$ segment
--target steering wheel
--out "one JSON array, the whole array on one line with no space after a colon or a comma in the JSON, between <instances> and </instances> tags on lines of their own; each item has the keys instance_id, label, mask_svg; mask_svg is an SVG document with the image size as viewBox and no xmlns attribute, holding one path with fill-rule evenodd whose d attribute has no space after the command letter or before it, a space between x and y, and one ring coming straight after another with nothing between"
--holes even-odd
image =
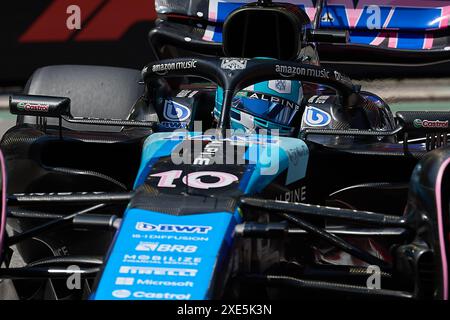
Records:
<instances>
[{"instance_id":1,"label":"steering wheel","mask_svg":"<svg viewBox=\"0 0 450 320\"><path fill-rule=\"evenodd\" d=\"M252 84L270 80L282 79L304 81L328 85L336 90L344 105L351 105L352 97L358 97L359 86L355 86L348 77L336 71L318 66L289 61L261 59L229 58L180 58L157 61L149 64L142 70L143 81L148 85L150 81L163 77L182 77L186 76L199 77L210 81L223 88L224 94L222 110L218 126L223 132L230 127L230 112L232 99L236 93Z\"/></svg>"}]
</instances>

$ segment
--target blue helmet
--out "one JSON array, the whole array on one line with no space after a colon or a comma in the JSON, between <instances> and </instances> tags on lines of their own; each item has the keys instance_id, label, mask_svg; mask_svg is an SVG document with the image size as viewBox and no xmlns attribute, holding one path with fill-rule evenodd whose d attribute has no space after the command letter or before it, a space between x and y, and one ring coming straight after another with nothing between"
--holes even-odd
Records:
<instances>
[{"instance_id":1,"label":"blue helmet","mask_svg":"<svg viewBox=\"0 0 450 320\"><path fill-rule=\"evenodd\" d=\"M261 128L269 131L274 130L278 130L280 135L285 136L289 136L293 134L296 127L300 126L302 111L301 109L303 94L301 82L288 80L273 80L255 84L244 89L235 95L232 104L230 114L231 129L240 129L247 133L251 133L258 132ZM223 96L223 92L222 88L218 88L216 93L214 115L216 119L220 118Z\"/></svg>"}]
</instances>

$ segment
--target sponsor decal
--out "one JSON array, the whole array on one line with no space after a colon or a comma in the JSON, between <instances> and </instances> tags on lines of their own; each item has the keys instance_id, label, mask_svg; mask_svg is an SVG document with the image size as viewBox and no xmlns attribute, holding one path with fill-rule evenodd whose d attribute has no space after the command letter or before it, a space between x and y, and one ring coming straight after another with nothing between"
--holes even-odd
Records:
<instances>
[{"instance_id":1,"label":"sponsor decal","mask_svg":"<svg viewBox=\"0 0 450 320\"><path fill-rule=\"evenodd\" d=\"M128 277L117 277L116 280L115 284L118 285L131 286L135 284L137 285L150 286L176 287L188 287L192 288L194 284L192 281L169 281L159 280L147 279ZM125 291L127 290L122 290Z\"/></svg>"},{"instance_id":2,"label":"sponsor decal","mask_svg":"<svg viewBox=\"0 0 450 320\"><path fill-rule=\"evenodd\" d=\"M299 110L300 106L294 102L289 100L269 95L257 93L256 92L248 95L248 98L253 99L261 100L279 104L290 108L292 109Z\"/></svg>"},{"instance_id":3,"label":"sponsor decal","mask_svg":"<svg viewBox=\"0 0 450 320\"><path fill-rule=\"evenodd\" d=\"M193 160L193 164L196 165L209 165L215 162L215 158L216 154L220 151L221 148L223 148L223 142L219 141L212 141L207 144L202 152Z\"/></svg>"},{"instance_id":4,"label":"sponsor decal","mask_svg":"<svg viewBox=\"0 0 450 320\"><path fill-rule=\"evenodd\" d=\"M163 76L163 75L167 75L169 71L185 70L190 69L195 69L197 66L197 60L192 59L192 60L183 61L167 63L156 64L152 66L152 72Z\"/></svg>"},{"instance_id":5,"label":"sponsor decal","mask_svg":"<svg viewBox=\"0 0 450 320\"><path fill-rule=\"evenodd\" d=\"M48 112L50 108L50 106L46 104L33 103L25 102L21 102L17 104L17 109L22 111L37 112Z\"/></svg>"},{"instance_id":6,"label":"sponsor decal","mask_svg":"<svg viewBox=\"0 0 450 320\"><path fill-rule=\"evenodd\" d=\"M191 294L184 294L164 293L160 293L150 292L138 291L134 293L133 292L133 297L140 299L144 299L171 300L189 300L191 296Z\"/></svg>"},{"instance_id":7,"label":"sponsor decal","mask_svg":"<svg viewBox=\"0 0 450 320\"><path fill-rule=\"evenodd\" d=\"M302 186L302 187L292 190L290 190L277 196L276 196L275 200L290 202L302 202L306 201L306 186Z\"/></svg>"},{"instance_id":8,"label":"sponsor decal","mask_svg":"<svg viewBox=\"0 0 450 320\"><path fill-rule=\"evenodd\" d=\"M195 96L198 92L199 91L193 90L181 90L176 96L176 97L181 98L191 98Z\"/></svg>"},{"instance_id":9,"label":"sponsor decal","mask_svg":"<svg viewBox=\"0 0 450 320\"><path fill-rule=\"evenodd\" d=\"M125 274L133 274L146 275L169 276L192 277L196 277L198 270L196 269L170 268L160 267L148 267L126 266L121 266L118 273Z\"/></svg>"},{"instance_id":10,"label":"sponsor decal","mask_svg":"<svg viewBox=\"0 0 450 320\"><path fill-rule=\"evenodd\" d=\"M114 290L112 293L113 296L117 298L127 298L131 296L131 291L122 289L120 290Z\"/></svg>"},{"instance_id":11,"label":"sponsor decal","mask_svg":"<svg viewBox=\"0 0 450 320\"><path fill-rule=\"evenodd\" d=\"M276 65L275 68L276 72L280 74L281 76L286 77L292 77L296 75L308 76L312 77L325 78L330 78L330 71L329 71L325 69L319 69L302 67L292 66L280 65Z\"/></svg>"},{"instance_id":12,"label":"sponsor decal","mask_svg":"<svg viewBox=\"0 0 450 320\"><path fill-rule=\"evenodd\" d=\"M186 300L190 299L191 294L185 294L165 293L151 292L137 291L132 293L130 290L126 290L123 289L119 290L115 290L112 292L112 296L116 298L122 299L126 299L127 298L132 297L140 299L156 299L160 300L164 299L173 300Z\"/></svg>"},{"instance_id":13,"label":"sponsor decal","mask_svg":"<svg viewBox=\"0 0 450 320\"><path fill-rule=\"evenodd\" d=\"M321 104L325 104L330 97L331 96L326 95L320 96L314 95L316 96L312 96L308 101L310 103Z\"/></svg>"},{"instance_id":14,"label":"sponsor decal","mask_svg":"<svg viewBox=\"0 0 450 320\"><path fill-rule=\"evenodd\" d=\"M230 70L241 70L246 69L248 60L248 59L225 58L224 58L222 58L221 68L223 69Z\"/></svg>"},{"instance_id":15,"label":"sponsor decal","mask_svg":"<svg viewBox=\"0 0 450 320\"><path fill-rule=\"evenodd\" d=\"M175 216L134 208L128 210L124 216L124 220L96 289L93 299L100 300L117 299L112 296L112 292L118 290L127 290L132 293L123 295L119 292L118 296L128 296L128 299L146 299L145 292L184 294L190 294L189 299L211 299L210 289L211 281L216 272L221 272L216 269L221 255L220 251L225 241L230 238L235 224L235 216L225 212L187 216ZM159 299L171 299L173 296L163 296Z\"/></svg>"},{"instance_id":16,"label":"sponsor decal","mask_svg":"<svg viewBox=\"0 0 450 320\"><path fill-rule=\"evenodd\" d=\"M115 283L117 285L128 285L130 286L134 284L135 279L131 277L117 277Z\"/></svg>"},{"instance_id":17,"label":"sponsor decal","mask_svg":"<svg viewBox=\"0 0 450 320\"><path fill-rule=\"evenodd\" d=\"M136 230L148 232L153 232L151 231L159 232L163 232L186 233L191 233L206 234L213 229L209 226L203 226L183 225L161 224L156 225L144 222L138 222L136 225Z\"/></svg>"},{"instance_id":18,"label":"sponsor decal","mask_svg":"<svg viewBox=\"0 0 450 320\"><path fill-rule=\"evenodd\" d=\"M164 118L167 120L175 122L181 122L187 120L191 115L191 110L187 107L181 104L171 100L166 100L165 103L163 111Z\"/></svg>"},{"instance_id":19,"label":"sponsor decal","mask_svg":"<svg viewBox=\"0 0 450 320\"><path fill-rule=\"evenodd\" d=\"M150 279L137 279L136 284L140 285L153 286L175 287L193 287L193 282L191 281L158 281Z\"/></svg>"},{"instance_id":20,"label":"sponsor decal","mask_svg":"<svg viewBox=\"0 0 450 320\"><path fill-rule=\"evenodd\" d=\"M136 234L132 236L134 237L132 238L138 238L138 239L142 238L156 240L164 240L185 241L197 241L202 242L209 241L209 237L190 236L170 235L150 234L146 234L144 235L140 234Z\"/></svg>"},{"instance_id":21,"label":"sponsor decal","mask_svg":"<svg viewBox=\"0 0 450 320\"><path fill-rule=\"evenodd\" d=\"M146 242L142 241L137 244L135 251L154 252L169 252L190 253L194 253L197 251L198 247L193 245L189 245L169 244L161 244L157 242Z\"/></svg>"},{"instance_id":22,"label":"sponsor decal","mask_svg":"<svg viewBox=\"0 0 450 320\"><path fill-rule=\"evenodd\" d=\"M169 129L186 129L187 127L187 123L185 122L176 122L164 121L159 123L160 128Z\"/></svg>"},{"instance_id":23,"label":"sponsor decal","mask_svg":"<svg viewBox=\"0 0 450 320\"><path fill-rule=\"evenodd\" d=\"M198 257L176 256L167 256L155 255L151 256L149 255L145 255L125 254L122 261L126 263L133 263L156 264L180 265L196 266L201 263L202 259Z\"/></svg>"},{"instance_id":24,"label":"sponsor decal","mask_svg":"<svg viewBox=\"0 0 450 320\"><path fill-rule=\"evenodd\" d=\"M268 87L273 90L281 94L290 94L292 89L291 82L292 81L286 80L270 80L268 83Z\"/></svg>"},{"instance_id":25,"label":"sponsor decal","mask_svg":"<svg viewBox=\"0 0 450 320\"><path fill-rule=\"evenodd\" d=\"M413 122L414 127L417 128L448 128L449 126L449 122L448 120L444 121L438 120L432 120L434 121L429 120L415 119Z\"/></svg>"},{"instance_id":26,"label":"sponsor decal","mask_svg":"<svg viewBox=\"0 0 450 320\"><path fill-rule=\"evenodd\" d=\"M304 115L304 121L308 126L317 127L322 127L328 125L331 121L331 116L326 112L318 108L310 106L307 106Z\"/></svg>"}]
</instances>

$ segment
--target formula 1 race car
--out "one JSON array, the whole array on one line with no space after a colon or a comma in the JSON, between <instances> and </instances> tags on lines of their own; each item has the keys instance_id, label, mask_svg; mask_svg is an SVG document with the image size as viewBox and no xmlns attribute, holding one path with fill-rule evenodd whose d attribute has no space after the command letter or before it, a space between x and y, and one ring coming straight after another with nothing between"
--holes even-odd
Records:
<instances>
[{"instance_id":1,"label":"formula 1 race car","mask_svg":"<svg viewBox=\"0 0 450 320\"><path fill-rule=\"evenodd\" d=\"M86 299L97 300L160 299L190 300L215 299L287 299L349 297L404 299L448 299L450 242L449 177L450 150L447 146L450 112L404 111L393 114L382 98L363 90L340 71L320 66L316 42L346 43L348 31L319 28L324 3L320 0L314 22L298 6L260 1L235 8L221 26L222 44L206 43L184 35L172 21L178 17L167 12L149 36L155 53L161 59L150 63L140 71L108 67L76 66L50 66L35 71L23 94L10 96L10 111L18 116L16 125L5 134L0 145L5 158L2 162L2 194L0 299ZM198 28L187 19L184 29Z\"/></svg>"}]
</instances>

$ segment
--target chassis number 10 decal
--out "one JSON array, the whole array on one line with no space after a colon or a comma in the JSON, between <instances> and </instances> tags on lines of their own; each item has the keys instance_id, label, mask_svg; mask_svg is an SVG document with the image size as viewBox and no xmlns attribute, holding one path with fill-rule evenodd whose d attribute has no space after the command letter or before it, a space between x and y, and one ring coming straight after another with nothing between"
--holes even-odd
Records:
<instances>
[{"instance_id":1,"label":"chassis number 10 decal","mask_svg":"<svg viewBox=\"0 0 450 320\"><path fill-rule=\"evenodd\" d=\"M239 179L234 175L229 173L212 171L202 171L200 172L196 172L190 173L186 175L182 178L182 182L187 186L199 189L204 189L219 188L226 187ZM174 181L180 178L183 174L182 170L173 170L150 175L152 177L156 177L160 178L157 186L165 188L175 188L177 184L174 184ZM217 181L211 182L206 182L201 180L205 177L211 177L216 178Z\"/></svg>"}]
</instances>

